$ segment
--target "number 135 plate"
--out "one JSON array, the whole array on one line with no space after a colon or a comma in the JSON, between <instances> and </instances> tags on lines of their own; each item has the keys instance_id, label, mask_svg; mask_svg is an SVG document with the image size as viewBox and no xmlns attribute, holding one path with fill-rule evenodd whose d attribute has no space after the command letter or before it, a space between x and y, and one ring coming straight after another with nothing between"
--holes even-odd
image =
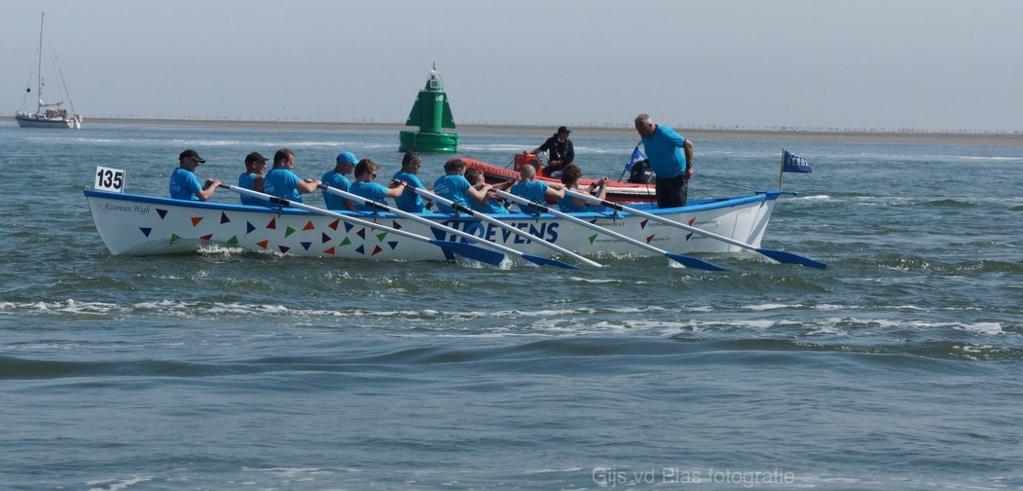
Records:
<instances>
[{"instance_id":1,"label":"number 135 plate","mask_svg":"<svg viewBox=\"0 0 1023 491\"><path fill-rule=\"evenodd\" d=\"M124 170L109 168L98 166L96 170L94 189L120 193L123 193L125 181L125 174Z\"/></svg>"}]
</instances>

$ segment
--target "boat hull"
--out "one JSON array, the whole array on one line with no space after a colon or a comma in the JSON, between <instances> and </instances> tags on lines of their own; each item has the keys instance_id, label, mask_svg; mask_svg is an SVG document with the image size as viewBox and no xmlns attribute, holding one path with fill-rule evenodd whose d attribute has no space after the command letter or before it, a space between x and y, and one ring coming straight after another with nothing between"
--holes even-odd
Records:
<instances>
[{"instance_id":1,"label":"boat hull","mask_svg":"<svg viewBox=\"0 0 1023 491\"><path fill-rule=\"evenodd\" d=\"M81 118L55 118L35 117L28 115L19 114L15 118L20 127L48 128L71 129L79 129L81 125Z\"/></svg>"},{"instance_id":2,"label":"boat hull","mask_svg":"<svg viewBox=\"0 0 1023 491\"><path fill-rule=\"evenodd\" d=\"M112 193L88 189L84 192L97 230L112 255L147 255L185 253L218 246L294 256L335 257L363 260L399 260L408 261L453 259L435 245L360 226L353 226L335 218L291 208L269 208ZM759 247L777 199L778 193L761 193L748 196L716 200L703 200L681 208L648 211ZM517 213L495 216L521 230L587 256L624 255L652 255L643 249L548 214L538 216ZM683 253L716 253L741 251L737 247L632 215L588 212L578 217L666 250ZM549 256L551 251L534 242L473 218L427 213L424 217L528 253ZM343 212L348 215L367 219L388 227L395 227L437 240L460 241L455 235L386 213L382 214Z\"/></svg>"}]
</instances>

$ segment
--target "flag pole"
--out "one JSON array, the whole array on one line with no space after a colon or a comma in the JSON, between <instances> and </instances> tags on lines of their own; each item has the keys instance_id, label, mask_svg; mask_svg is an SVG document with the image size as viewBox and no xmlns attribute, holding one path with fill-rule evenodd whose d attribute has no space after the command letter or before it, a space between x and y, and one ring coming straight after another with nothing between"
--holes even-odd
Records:
<instances>
[{"instance_id":1,"label":"flag pole","mask_svg":"<svg viewBox=\"0 0 1023 491\"><path fill-rule=\"evenodd\" d=\"M779 184L778 188L780 192L782 190L783 176L784 172L785 150L783 147L782 151L780 163L779 180Z\"/></svg>"}]
</instances>

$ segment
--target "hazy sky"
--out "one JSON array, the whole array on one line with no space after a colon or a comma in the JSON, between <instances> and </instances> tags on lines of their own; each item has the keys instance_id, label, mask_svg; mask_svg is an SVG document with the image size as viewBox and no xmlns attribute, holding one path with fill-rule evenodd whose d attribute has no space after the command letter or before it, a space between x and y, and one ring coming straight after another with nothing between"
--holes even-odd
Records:
<instances>
[{"instance_id":1,"label":"hazy sky","mask_svg":"<svg viewBox=\"0 0 1023 491\"><path fill-rule=\"evenodd\" d=\"M451 100L456 123L629 124L637 112L649 112L655 119L677 125L822 126L882 128L1023 130L1023 1L896 1L556 1L367 1L363 2L214 0L134 1L48 1L0 0L0 103L0 113L12 114L22 103L25 83L36 65L39 11L46 10L49 41L57 50L76 108L86 116L178 117L403 122L432 62L436 61ZM60 93L57 75L44 66L50 94Z\"/></svg>"}]
</instances>

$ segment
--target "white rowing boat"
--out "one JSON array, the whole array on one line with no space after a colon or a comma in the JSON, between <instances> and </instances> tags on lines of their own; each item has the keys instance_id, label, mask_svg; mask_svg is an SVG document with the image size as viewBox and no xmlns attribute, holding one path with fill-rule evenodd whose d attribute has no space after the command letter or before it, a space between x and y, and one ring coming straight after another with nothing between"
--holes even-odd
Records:
<instances>
[{"instance_id":1,"label":"white rowing boat","mask_svg":"<svg viewBox=\"0 0 1023 491\"><path fill-rule=\"evenodd\" d=\"M379 224L380 229L354 224L339 217L288 207L260 207L217 202L188 201L86 189L85 194L97 230L112 255L147 255L185 253L216 245L293 256L334 257L362 260L396 260L411 261L452 259L450 250L388 231L388 227L439 241L453 242L466 240L449 232L386 212L340 212L340 215ZM779 192L763 192L739 197L695 200L681 208L659 209L644 204L636 205L636 209L759 248ZM583 220L653 246L683 253L714 253L737 252L743 248L702 234L684 230L626 211L605 211L572 214ZM530 235L586 256L597 257L608 255L656 255L631 244L548 213L538 215L515 213L494 217ZM435 222L476 236L530 254L543 254L550 251L543 244L470 216L427 213L420 215Z\"/></svg>"}]
</instances>

